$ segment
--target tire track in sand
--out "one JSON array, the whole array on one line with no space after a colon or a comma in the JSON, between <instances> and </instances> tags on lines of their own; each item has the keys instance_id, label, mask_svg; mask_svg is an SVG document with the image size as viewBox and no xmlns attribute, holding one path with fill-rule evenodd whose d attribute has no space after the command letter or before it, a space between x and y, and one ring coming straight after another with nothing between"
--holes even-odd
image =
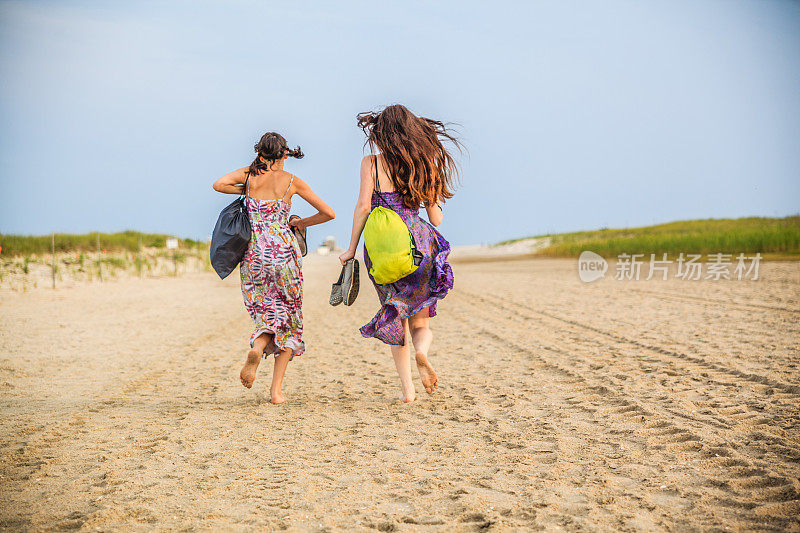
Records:
<instances>
[{"instance_id":1,"label":"tire track in sand","mask_svg":"<svg viewBox=\"0 0 800 533\"><path fill-rule=\"evenodd\" d=\"M800 396L800 386L775 380L759 374L751 373L729 368L706 360L702 357L690 355L672 350L646 344L620 335L551 313L535 309L527 305L503 298L496 297L501 306L508 304L521 308L528 312L556 320L603 336L663 355L679 359L722 373L757 384L767 385L774 388L780 389L791 394ZM462 291L459 292L486 303L492 303L488 297Z\"/></svg>"},{"instance_id":2,"label":"tire track in sand","mask_svg":"<svg viewBox=\"0 0 800 533\"><path fill-rule=\"evenodd\" d=\"M739 302L731 300L681 294L665 291L658 291L635 288L627 288L626 290L637 293L657 296L660 298L666 298L679 301L716 306L722 305L726 307L730 307L747 310L756 310L761 311L765 310L785 312L795 314L800 314L800 309L796 309L784 307L761 304Z\"/></svg>"},{"instance_id":3,"label":"tire track in sand","mask_svg":"<svg viewBox=\"0 0 800 533\"><path fill-rule=\"evenodd\" d=\"M652 392L632 390L625 380L574 357L569 346L565 349L556 345L540 345L540 350L534 351L513 342L514 330L492 318L498 316L483 312L473 303L482 320L470 319L480 332L499 343L509 344L559 371L583 381L592 392L604 396L616 406L608 415L618 417L640 428L648 420L644 427L653 434L646 443L650 448L663 449L665 454L681 454L687 456L687 461L702 461L701 466L712 472L697 489L705 491L714 490L716 494L710 508L729 507L736 509L755 510L740 516L755 526L765 527L764 519L781 527L793 523L786 518L800 508L800 496L792 480L796 475L796 468L780 468L778 473L769 462L762 460L753 463L752 448L748 454L738 452L737 439L750 437L745 433L697 418L687 420L676 416L666 417L662 414L669 395L663 394L654 400L648 400ZM578 395L575 401L597 411L596 400L591 402L591 395ZM502 337L486 329L485 324L490 324L507 335ZM672 464L673 459L666 458L656 462ZM508 308L498 307L505 311L502 316L509 316ZM544 328L539 337L548 338ZM618 368L620 359L616 358L614 367ZM486 299L479 299L480 303L487 303ZM542 353L552 353L549 358ZM674 409L665 411L672 415ZM729 427L736 428L735 422ZM518 324L529 328L528 324Z\"/></svg>"},{"instance_id":4,"label":"tire track in sand","mask_svg":"<svg viewBox=\"0 0 800 533\"><path fill-rule=\"evenodd\" d=\"M794 394L769 390L755 390L764 398L751 400L741 396L740 387L748 385L748 380L741 384L726 380L724 373L715 379L712 374L683 361L650 357L637 350L622 353L617 350L616 355L626 356L614 358L615 367L620 366L631 376L637 376L641 380L653 375L655 368L663 367L663 377L657 380L650 377L649 385L658 389L664 389L667 398L676 391L675 386L682 386L684 391L692 390L695 396L704 396L708 399L714 398L703 411L699 406L689 410L681 406L669 409L673 415L691 421L709 423L720 428L729 429L747 424L760 431L770 433L757 435L758 439L770 442L771 450L782 460L800 462L800 451L794 446L786 446L781 442L797 433L795 421L800 414ZM515 318L539 323L545 332L560 330L559 323L552 319L553 325L547 325L548 315L541 318L519 313ZM466 294L468 298L490 305L505 312L509 301L498 298L499 303L491 301L487 298ZM596 346L587 347L584 357L591 358L598 355ZM575 349L577 338L571 338L568 343L569 349ZM601 372L602 365L593 365L593 369ZM691 378L691 383L686 383L685 377ZM598 345L602 345L602 341L597 341Z\"/></svg>"},{"instance_id":5,"label":"tire track in sand","mask_svg":"<svg viewBox=\"0 0 800 533\"><path fill-rule=\"evenodd\" d=\"M703 387L707 382L728 389L736 389L732 396L736 404L743 403L751 409L751 418L758 418L760 413L765 409L764 401L738 398L738 387L751 387L755 384L748 380L738 383L730 381L730 372L722 371L710 371L686 358L673 359L660 357L664 352L656 348L654 358L636 350L627 354L628 358L638 360L638 366L631 368L629 372L640 372L642 377L649 375L653 369L652 365L660 365L666 367L665 372L669 378L676 378L682 374L693 378L692 389ZM552 317L550 313L536 312L541 316L532 316L530 307L506 299L480 296L460 291L458 292L482 304L487 304L506 313L508 304L522 309L515 317L535 322L545 327L545 331L558 331L563 329L564 319ZM772 404L782 409L787 407L791 412L782 413L784 423L782 427L788 429L793 428L797 414L795 394L767 390L765 398ZM626 344L641 348L642 344L635 341L631 342L627 339L606 331L605 336L622 346ZM741 411L732 410L728 414L736 416L735 424L739 424L746 415ZM568 320L569 325L584 339L585 330ZM688 419L698 418L675 412L675 416L682 416ZM586 356L596 356L596 351ZM590 332L595 332L596 328L591 328ZM699 375L703 380L695 379ZM597 345L604 344L598 340ZM779 404L777 400L781 400L783 404ZM712 405L716 408L722 405ZM715 394L709 394L712 398Z\"/></svg>"}]
</instances>

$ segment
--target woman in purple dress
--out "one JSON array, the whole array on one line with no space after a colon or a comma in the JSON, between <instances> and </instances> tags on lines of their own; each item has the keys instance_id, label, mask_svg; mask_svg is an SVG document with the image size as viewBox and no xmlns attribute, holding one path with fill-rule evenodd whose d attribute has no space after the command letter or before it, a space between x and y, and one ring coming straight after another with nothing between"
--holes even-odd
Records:
<instances>
[{"instance_id":1,"label":"woman in purple dress","mask_svg":"<svg viewBox=\"0 0 800 533\"><path fill-rule=\"evenodd\" d=\"M358 124L364 131L372 151L378 150L380 154L367 156L362 160L359 198L355 209L350 246L340 257L342 264L354 257L367 218L373 208L381 206L394 210L406 224L423 259L415 271L392 284L379 285L370 274L382 307L372 320L359 330L364 337L374 337L390 345L401 383L402 401L411 403L415 398L415 390L411 376L409 338L414 345L416 363L423 386L428 393L433 393L438 385L438 378L428 359L428 353L433 337L428 320L436 314L437 301L443 298L453 286L453 272L446 260L451 248L448 242L435 228L443 221L442 203L453 196L454 177L457 171L455 163L442 142L450 141L460 150L460 145L441 122L416 116L402 105L392 105L377 113L363 113L358 116ZM363 255L368 272L372 264L366 248ZM428 222L419 217L419 207L425 207Z\"/></svg>"}]
</instances>

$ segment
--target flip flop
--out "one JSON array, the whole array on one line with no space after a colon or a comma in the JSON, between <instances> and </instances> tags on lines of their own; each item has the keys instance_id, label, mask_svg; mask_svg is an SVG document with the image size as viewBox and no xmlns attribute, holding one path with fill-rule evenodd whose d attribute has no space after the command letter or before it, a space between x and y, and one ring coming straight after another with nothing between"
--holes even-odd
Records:
<instances>
[{"instance_id":1,"label":"flip flop","mask_svg":"<svg viewBox=\"0 0 800 533\"><path fill-rule=\"evenodd\" d=\"M347 261L343 267L344 275L341 287L344 305L349 306L353 304L358 294L360 286L359 273L359 262L354 258Z\"/></svg>"},{"instance_id":2,"label":"flip flop","mask_svg":"<svg viewBox=\"0 0 800 533\"><path fill-rule=\"evenodd\" d=\"M307 251L306 234L307 230L305 228L301 231L300 229L295 226L290 226L291 230L299 244L302 258L307 255ZM301 218L300 216L296 215L291 215L287 221L290 221Z\"/></svg>"},{"instance_id":3,"label":"flip flop","mask_svg":"<svg viewBox=\"0 0 800 533\"><path fill-rule=\"evenodd\" d=\"M343 301L342 288L342 284L344 276L345 270L343 265L338 280L332 286L330 296L329 303L333 306L339 305Z\"/></svg>"}]
</instances>

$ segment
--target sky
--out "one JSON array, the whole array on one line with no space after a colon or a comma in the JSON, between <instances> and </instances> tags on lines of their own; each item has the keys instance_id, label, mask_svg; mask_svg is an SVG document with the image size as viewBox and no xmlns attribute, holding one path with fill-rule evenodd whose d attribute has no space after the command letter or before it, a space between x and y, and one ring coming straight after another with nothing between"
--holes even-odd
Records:
<instances>
[{"instance_id":1,"label":"sky","mask_svg":"<svg viewBox=\"0 0 800 533\"><path fill-rule=\"evenodd\" d=\"M289 160L286 169L304 179L338 213L335 221L308 230L311 245L332 234L342 243L348 240L358 188L360 159L367 153L355 115L400 102L417 114L453 123L467 151L459 157L462 183L444 209L443 234L455 245L490 243L521 236L606 227L624 227L695 218L792 215L800 210L800 2L756 0L536 1L269 2L232 0L147 2L0 1L0 233L36 234L134 229L204 239L211 233L220 209L235 198L212 191L211 184L221 175L252 162L254 142L266 131L278 131L307 154L303 160ZM304 216L314 211L297 197L292 210Z\"/></svg>"}]
</instances>

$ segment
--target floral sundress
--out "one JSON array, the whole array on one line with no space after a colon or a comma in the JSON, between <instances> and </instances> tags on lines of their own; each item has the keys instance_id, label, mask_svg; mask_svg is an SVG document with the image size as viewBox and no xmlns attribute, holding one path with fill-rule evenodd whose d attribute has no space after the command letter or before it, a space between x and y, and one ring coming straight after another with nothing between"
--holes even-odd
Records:
<instances>
[{"instance_id":1,"label":"floral sundress","mask_svg":"<svg viewBox=\"0 0 800 533\"><path fill-rule=\"evenodd\" d=\"M303 329L302 304L303 293L302 258L299 245L288 224L290 205L285 199L263 200L245 197L252 228L252 237L240 267L241 286L245 307L256 325L250 341L251 348L256 338L263 333L273 334L273 341L265 348L265 355L271 353L277 356L282 350L291 349L291 357L303 355L305 345L302 339Z\"/></svg>"}]
</instances>

